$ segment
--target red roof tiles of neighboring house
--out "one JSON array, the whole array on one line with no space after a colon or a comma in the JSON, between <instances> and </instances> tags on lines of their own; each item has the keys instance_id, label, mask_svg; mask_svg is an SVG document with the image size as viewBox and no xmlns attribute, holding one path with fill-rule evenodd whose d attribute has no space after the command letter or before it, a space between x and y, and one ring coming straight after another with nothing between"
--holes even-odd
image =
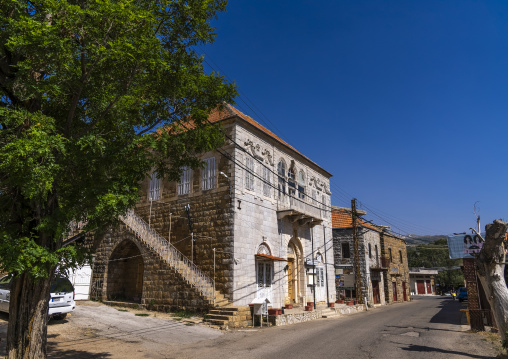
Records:
<instances>
[{"instance_id":1,"label":"red roof tiles of neighboring house","mask_svg":"<svg viewBox=\"0 0 508 359\"><path fill-rule=\"evenodd\" d=\"M336 210L332 209L332 229L345 228L353 228L352 217L351 212L344 210ZM379 232L380 229L358 218L357 226L362 226Z\"/></svg>"}]
</instances>

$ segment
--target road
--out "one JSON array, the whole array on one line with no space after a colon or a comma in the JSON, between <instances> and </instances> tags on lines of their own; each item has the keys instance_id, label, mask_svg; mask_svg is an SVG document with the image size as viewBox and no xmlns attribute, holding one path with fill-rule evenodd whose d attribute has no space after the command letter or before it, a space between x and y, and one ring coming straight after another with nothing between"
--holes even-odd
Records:
<instances>
[{"instance_id":1,"label":"road","mask_svg":"<svg viewBox=\"0 0 508 359\"><path fill-rule=\"evenodd\" d=\"M167 356L173 358L192 358L204 356L208 359L217 358L272 358L276 359L287 358L390 358L433 359L474 358L495 358L497 353L492 344L479 334L467 333L468 326L461 324L460 303L447 297L416 297L412 302L396 304L345 317L325 319L284 327L269 328L255 332L238 332L220 337L212 341L203 341L192 347L176 348Z\"/></svg>"},{"instance_id":2,"label":"road","mask_svg":"<svg viewBox=\"0 0 508 359\"><path fill-rule=\"evenodd\" d=\"M48 327L48 357L53 358L106 358L110 359L123 358L196 358L215 359L240 358L244 359L257 358L279 359L286 358L380 358L441 359L470 358L494 358L498 354L488 335L469 333L467 325L461 325L460 309L464 306L448 297L417 297L411 302L394 304L351 315L302 323L284 327L258 328L224 333L216 330L185 322L176 321L168 315L151 312L151 317L135 316L134 312L124 312L96 303L78 305L76 312L64 321L52 321ZM8 317L0 315L0 349L4 349L6 326Z\"/></svg>"}]
</instances>

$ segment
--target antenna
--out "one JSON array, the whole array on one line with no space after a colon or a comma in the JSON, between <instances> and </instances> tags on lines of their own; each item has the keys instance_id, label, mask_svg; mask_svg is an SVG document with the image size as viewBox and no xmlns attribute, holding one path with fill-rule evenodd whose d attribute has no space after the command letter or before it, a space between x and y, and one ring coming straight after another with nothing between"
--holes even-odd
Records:
<instances>
[{"instance_id":1,"label":"antenna","mask_svg":"<svg viewBox=\"0 0 508 359\"><path fill-rule=\"evenodd\" d=\"M480 207L476 204L480 202L478 201L476 201L474 204L474 210L473 212L477 219L477 232L479 233L481 232L480 223Z\"/></svg>"}]
</instances>

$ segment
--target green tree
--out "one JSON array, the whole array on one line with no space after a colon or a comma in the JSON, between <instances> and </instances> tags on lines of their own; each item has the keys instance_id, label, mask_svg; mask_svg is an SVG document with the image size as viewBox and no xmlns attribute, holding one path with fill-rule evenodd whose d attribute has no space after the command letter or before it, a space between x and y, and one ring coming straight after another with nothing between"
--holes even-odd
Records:
<instances>
[{"instance_id":1,"label":"green tree","mask_svg":"<svg viewBox=\"0 0 508 359\"><path fill-rule=\"evenodd\" d=\"M428 244L418 245L412 248L408 249L408 261L409 267L417 267L432 268L437 267L441 268L436 278L436 282L439 286L441 290L449 289L455 287L463 286L464 282L463 274L461 269L457 268L462 264L460 259L449 259L449 253L446 239L441 239Z\"/></svg>"},{"instance_id":2,"label":"green tree","mask_svg":"<svg viewBox=\"0 0 508 359\"><path fill-rule=\"evenodd\" d=\"M205 74L200 57L192 50L194 45L211 43L216 35L209 22L225 9L226 0L137 0L0 0L0 268L14 275L11 291L7 352L9 358L46 358L46 330L50 281L55 273L83 263L87 257L86 251L76 245L62 246L62 239L71 220L87 221L86 230L93 230L112 223L139 199L139 182L153 170L172 180L178 179L182 166L198 167L201 163L196 155L221 145L223 138L218 128L209 125L206 120L209 110L225 102L231 102L236 94L235 87L216 74Z\"/></svg>"}]
</instances>

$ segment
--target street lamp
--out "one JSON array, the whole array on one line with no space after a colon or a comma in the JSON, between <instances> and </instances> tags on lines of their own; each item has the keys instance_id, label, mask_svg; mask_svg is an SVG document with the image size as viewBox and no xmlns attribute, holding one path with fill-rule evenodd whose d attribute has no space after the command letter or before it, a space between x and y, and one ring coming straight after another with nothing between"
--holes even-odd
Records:
<instances>
[{"instance_id":1,"label":"street lamp","mask_svg":"<svg viewBox=\"0 0 508 359\"><path fill-rule=\"evenodd\" d=\"M232 202L231 186L231 182L229 178L225 173L221 171L220 173L219 171L219 175L221 175L226 178L226 179L228 182L230 198L230 202Z\"/></svg>"}]
</instances>

